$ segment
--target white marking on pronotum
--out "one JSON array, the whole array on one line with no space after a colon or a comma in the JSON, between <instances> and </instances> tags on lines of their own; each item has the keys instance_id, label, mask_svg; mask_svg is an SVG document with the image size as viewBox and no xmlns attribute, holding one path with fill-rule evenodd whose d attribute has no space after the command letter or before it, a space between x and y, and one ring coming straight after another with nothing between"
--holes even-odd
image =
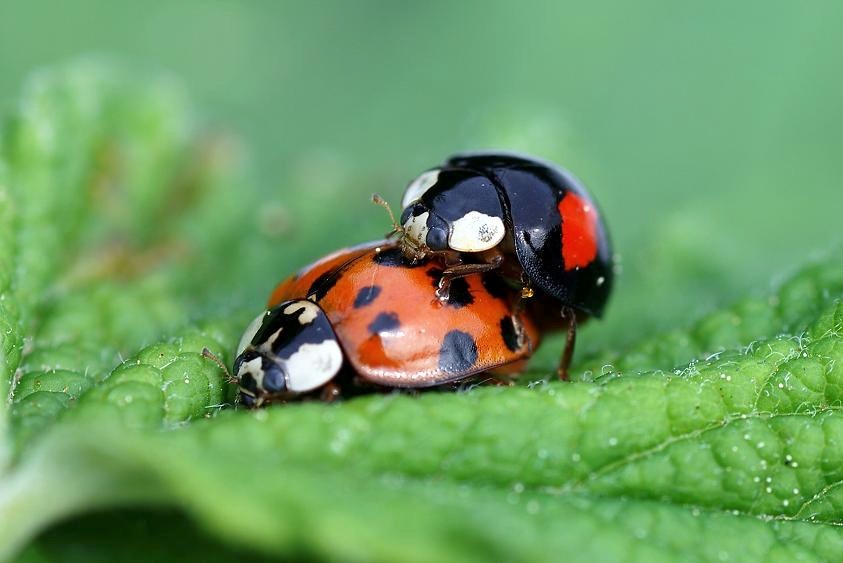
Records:
<instances>
[{"instance_id":1,"label":"white marking on pronotum","mask_svg":"<svg viewBox=\"0 0 843 563\"><path fill-rule=\"evenodd\" d=\"M497 245L503 238L505 234L504 224L501 218L484 214L477 211L471 211L459 219L453 222L448 241L450 247L454 250L466 252L477 252L487 250Z\"/></svg>"},{"instance_id":2,"label":"white marking on pronotum","mask_svg":"<svg viewBox=\"0 0 843 563\"><path fill-rule=\"evenodd\" d=\"M292 315L300 311L301 311L298 317L299 324L304 325L309 324L316 318L320 311L319 306L307 300L298 300L284 308L283 313L286 315Z\"/></svg>"},{"instance_id":3,"label":"white marking on pronotum","mask_svg":"<svg viewBox=\"0 0 843 563\"><path fill-rule=\"evenodd\" d=\"M420 244L425 244L428 231L427 220L429 216L429 212L425 212L417 216L411 216L403 226L406 236L416 241Z\"/></svg>"},{"instance_id":4,"label":"white marking on pronotum","mask_svg":"<svg viewBox=\"0 0 843 563\"><path fill-rule=\"evenodd\" d=\"M440 170L436 169L424 172L417 178L410 183L406 189L402 198L402 208L406 207L410 204L417 200L430 188L437 183Z\"/></svg>"},{"instance_id":5,"label":"white marking on pronotum","mask_svg":"<svg viewBox=\"0 0 843 563\"><path fill-rule=\"evenodd\" d=\"M245 330L238 344L237 353L238 356L251 344L252 340L262 325L263 320L267 313L265 310L252 320Z\"/></svg>"},{"instance_id":6,"label":"white marking on pronotum","mask_svg":"<svg viewBox=\"0 0 843 563\"><path fill-rule=\"evenodd\" d=\"M284 367L287 374L287 383L289 391L298 392L306 392L314 389L330 381L340 369L343 359L341 350L337 342L331 338L319 343L303 343L294 354L284 362Z\"/></svg>"}]
</instances>

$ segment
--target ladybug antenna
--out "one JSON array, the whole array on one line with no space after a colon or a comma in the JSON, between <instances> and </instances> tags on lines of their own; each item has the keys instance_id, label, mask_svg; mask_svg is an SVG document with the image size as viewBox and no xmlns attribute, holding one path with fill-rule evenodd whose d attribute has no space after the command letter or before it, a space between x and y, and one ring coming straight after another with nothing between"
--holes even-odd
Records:
<instances>
[{"instance_id":1,"label":"ladybug antenna","mask_svg":"<svg viewBox=\"0 0 843 563\"><path fill-rule=\"evenodd\" d=\"M372 194L372 202L384 208L389 215L393 230L385 236L388 238L395 234L401 234L403 237L404 230L402 226L398 224L396 220L389 204L383 197L376 193Z\"/></svg>"},{"instance_id":2,"label":"ladybug antenna","mask_svg":"<svg viewBox=\"0 0 843 563\"><path fill-rule=\"evenodd\" d=\"M399 237L399 243L401 248L405 255L415 262L425 256L419 247L418 243L411 238L407 236L404 227L396 221L390 206L386 200L375 192L372 196L373 203L382 207L386 210L390 217L393 229L387 234L385 238L389 238L397 234Z\"/></svg>"},{"instance_id":3,"label":"ladybug antenna","mask_svg":"<svg viewBox=\"0 0 843 563\"><path fill-rule=\"evenodd\" d=\"M220 358L213 353L206 347L202 351L202 356L211 360L226 374L228 383L231 384L237 383L238 381L232 374L228 368L220 359Z\"/></svg>"}]
</instances>

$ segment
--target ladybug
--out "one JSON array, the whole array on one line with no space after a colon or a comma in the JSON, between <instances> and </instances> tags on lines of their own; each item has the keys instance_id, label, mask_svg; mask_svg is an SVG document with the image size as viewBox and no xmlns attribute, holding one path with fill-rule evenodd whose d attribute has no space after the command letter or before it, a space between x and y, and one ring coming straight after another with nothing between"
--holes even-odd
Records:
<instances>
[{"instance_id":1,"label":"ladybug","mask_svg":"<svg viewBox=\"0 0 843 563\"><path fill-rule=\"evenodd\" d=\"M265 310L244 331L233 367L234 380L238 382L241 404L251 407L302 397L320 397L327 400L373 388L423 388L463 382L489 371L503 377L519 370L540 341L540 331L525 310L514 307L518 294L494 275L474 273L452 281L447 299L439 299L434 295L444 273L436 261L408 260L396 242L383 241L337 252L314 263L276 286Z\"/></svg>"},{"instance_id":2,"label":"ladybug","mask_svg":"<svg viewBox=\"0 0 843 563\"><path fill-rule=\"evenodd\" d=\"M569 337L557 372L565 380L573 351L577 322L602 315L613 284L612 250L607 230L596 205L584 187L570 173L555 165L526 156L502 153L477 153L452 156L442 165L424 172L409 184L403 196L400 223L395 225L405 255L412 261L439 255L446 265L437 294L444 297L454 280L471 273L498 270L501 276L520 288L524 299L533 298L536 319L543 329L567 327ZM549 315L547 304L556 302L562 314Z\"/></svg>"}]
</instances>

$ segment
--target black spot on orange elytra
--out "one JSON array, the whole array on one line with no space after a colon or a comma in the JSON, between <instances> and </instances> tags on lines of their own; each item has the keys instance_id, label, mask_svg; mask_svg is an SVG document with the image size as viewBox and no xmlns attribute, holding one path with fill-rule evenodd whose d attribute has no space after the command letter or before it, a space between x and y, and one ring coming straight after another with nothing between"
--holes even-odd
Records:
<instances>
[{"instance_id":1,"label":"black spot on orange elytra","mask_svg":"<svg viewBox=\"0 0 843 563\"><path fill-rule=\"evenodd\" d=\"M381 287L376 285L362 287L358 292L353 303L353 308L360 308L370 304L377 298L381 291Z\"/></svg>"},{"instance_id":2,"label":"black spot on orange elytra","mask_svg":"<svg viewBox=\"0 0 843 563\"><path fill-rule=\"evenodd\" d=\"M463 278L457 278L451 280L448 291L448 300L444 303L457 309L474 303L474 298L470 291L468 282ZM429 269L425 272L431 279L433 288L438 289L443 274L443 270L434 267Z\"/></svg>"},{"instance_id":3,"label":"black spot on orange elytra","mask_svg":"<svg viewBox=\"0 0 843 563\"><path fill-rule=\"evenodd\" d=\"M461 308L474 303L474 298L470 291L468 283L464 278L458 278L452 280L449 287L447 305L457 308Z\"/></svg>"},{"instance_id":4,"label":"black spot on orange elytra","mask_svg":"<svg viewBox=\"0 0 843 563\"><path fill-rule=\"evenodd\" d=\"M515 327L515 325L511 316L506 316L501 319L500 324L502 338L506 346L510 351L517 352L519 348L519 342L518 333Z\"/></svg>"},{"instance_id":5,"label":"black spot on orange elytra","mask_svg":"<svg viewBox=\"0 0 843 563\"><path fill-rule=\"evenodd\" d=\"M371 334L376 335L384 332L388 332L397 328L400 327L400 322L397 314L393 312L381 312L367 327Z\"/></svg>"},{"instance_id":6,"label":"black spot on orange elytra","mask_svg":"<svg viewBox=\"0 0 843 563\"><path fill-rule=\"evenodd\" d=\"M443 371L450 373L463 373L469 371L473 367L477 360L478 356L477 346L475 341L470 334L457 330L452 330L446 334L440 347L439 366Z\"/></svg>"},{"instance_id":7,"label":"black spot on orange elytra","mask_svg":"<svg viewBox=\"0 0 843 563\"><path fill-rule=\"evenodd\" d=\"M318 301L325 297L325 296L336 284L341 276L341 272L337 270L333 270L324 273L316 278L311 285L307 292L307 296L313 296L317 302Z\"/></svg>"},{"instance_id":8,"label":"black spot on orange elytra","mask_svg":"<svg viewBox=\"0 0 843 563\"><path fill-rule=\"evenodd\" d=\"M432 267L426 270L426 275L431 278L434 287L438 287L439 282L441 279L443 272L442 268Z\"/></svg>"},{"instance_id":9,"label":"black spot on orange elytra","mask_svg":"<svg viewBox=\"0 0 843 563\"><path fill-rule=\"evenodd\" d=\"M481 281L484 287L489 294L496 298L504 300L508 298L510 290L510 288L500 276L492 272L487 272L482 275Z\"/></svg>"},{"instance_id":10,"label":"black spot on orange elytra","mask_svg":"<svg viewBox=\"0 0 843 563\"><path fill-rule=\"evenodd\" d=\"M390 267L396 267L415 268L423 265L423 262L417 262L415 263L405 257L397 246L393 248L389 248L373 254L372 261L379 265Z\"/></svg>"}]
</instances>

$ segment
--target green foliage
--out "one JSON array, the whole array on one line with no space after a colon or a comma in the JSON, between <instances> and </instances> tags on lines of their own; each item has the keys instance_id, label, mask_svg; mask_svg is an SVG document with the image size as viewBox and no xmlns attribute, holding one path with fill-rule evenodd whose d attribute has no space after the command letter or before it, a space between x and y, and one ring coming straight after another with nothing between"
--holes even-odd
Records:
<instances>
[{"instance_id":1,"label":"green foliage","mask_svg":"<svg viewBox=\"0 0 843 563\"><path fill-rule=\"evenodd\" d=\"M609 351L586 360L587 366L582 375L585 380L631 370L658 367L665 370L672 370L692 360L719 353L739 343L751 343L756 340L774 337L780 334L801 334L812 321L843 294L843 248L829 255L820 263L805 267L779 287L774 294L760 298L745 299L732 306L712 313L695 322L691 327L659 334L623 351Z\"/></svg>"},{"instance_id":2,"label":"green foliage","mask_svg":"<svg viewBox=\"0 0 843 563\"><path fill-rule=\"evenodd\" d=\"M843 417L843 274L839 252L800 271L769 297L746 299L667 334L641 334L627 351L613 347L580 362L582 381L426 394L369 396L334 405L307 403L249 413L229 408L232 391L221 368L201 354L205 347L228 362L249 308L226 300L243 275L269 275L265 260L250 270L226 269L224 258L248 248L248 235L238 231L251 203L237 187L230 143L210 140L197 131L183 97L172 82L133 77L102 63L84 62L35 77L18 109L0 133L3 148L0 181L0 362L11 399L0 414L4 462L0 475L0 556L42 561L180 558L234 559L257 554L288 559L411 561L529 560L636 561L838 561L843 559ZM182 540L197 544L196 551L167 550ZM535 367L525 378L538 381L545 373Z\"/></svg>"}]
</instances>

